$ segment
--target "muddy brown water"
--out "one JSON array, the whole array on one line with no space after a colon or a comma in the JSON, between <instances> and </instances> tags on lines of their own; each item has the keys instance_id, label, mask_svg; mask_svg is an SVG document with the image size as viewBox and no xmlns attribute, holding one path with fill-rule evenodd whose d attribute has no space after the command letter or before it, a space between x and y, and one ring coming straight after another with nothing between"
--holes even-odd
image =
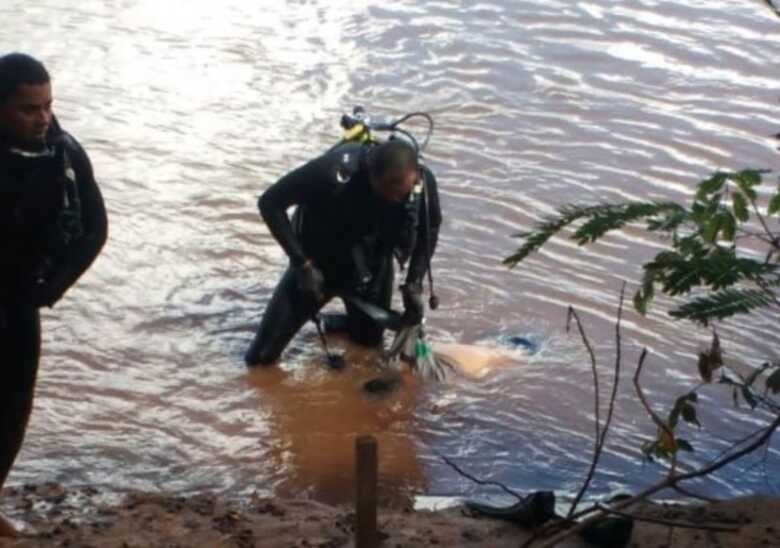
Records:
<instances>
[{"instance_id":1,"label":"muddy brown water","mask_svg":"<svg viewBox=\"0 0 780 548\"><path fill-rule=\"evenodd\" d=\"M614 360L613 325L621 283L638 279L640 263L661 246L639 230L629 230L587 250L561 239L511 272L499 264L518 244L511 237L566 203L632 199L688 199L697 180L717 168L778 167L780 158L768 136L780 130L780 21L759 1L563 1L489 0L482 2L210 1L90 0L68 5L50 0L2 0L0 51L24 50L43 58L54 75L57 114L90 152L110 213L111 239L95 266L59 306L45 313L44 351L36 407L24 448L8 483L49 481L183 492L211 489L233 495L251 491L307 494L322 501L345 501L351 496L351 443L355 433L372 432L379 436L384 496L413 493L474 495L489 492L456 475L436 455L445 453L474 475L525 489L557 489L563 497L575 491L589 463L593 427L591 372L581 342L564 331L567 304L577 305L600 357L600 371L607 376ZM338 136L338 118L357 103L381 117L418 109L431 111L438 124L426 158L439 177L445 218L435 269L442 307L427 319L431 338L496 347L505 336L524 335L541 344L535 355L519 352L483 380L458 379L440 386L408 383L385 401L366 399L358 387L373 374L372 355L335 339L333 345L347 351L351 368L337 375L324 369L314 329L307 325L277 368L247 374L240 359L286 260L256 213L255 200L280 175L328 147ZM646 319L626 309L622 333L624 370L631 371L642 346L651 351L643 380L649 395L661 410L685 387L697 384L695 357L709 332L667 319L663 300ZM639 487L658 476L659 467L642 463L639 447L653 430L626 382L617 402L618 417L592 491L600 495ZM704 429L687 433L697 450L691 463L711 458L764 417L731 407L729 394L717 386L705 390L699 406ZM763 314L721 326L729 362L743 369L779 354L778 316ZM754 458L696 486L704 493L722 495L779 490L780 447L776 441L763 465Z\"/></svg>"}]
</instances>

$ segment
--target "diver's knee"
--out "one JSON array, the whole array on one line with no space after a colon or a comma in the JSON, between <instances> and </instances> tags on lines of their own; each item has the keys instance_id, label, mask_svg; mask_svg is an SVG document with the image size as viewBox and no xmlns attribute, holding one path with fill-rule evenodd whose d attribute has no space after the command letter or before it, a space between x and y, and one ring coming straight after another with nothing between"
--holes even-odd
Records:
<instances>
[{"instance_id":1,"label":"diver's knee","mask_svg":"<svg viewBox=\"0 0 780 548\"><path fill-rule=\"evenodd\" d=\"M281 353L281 352L275 349L269 348L265 345L259 344L257 340L255 340L246 352L244 356L244 360L247 367L266 366L274 364L278 359Z\"/></svg>"}]
</instances>

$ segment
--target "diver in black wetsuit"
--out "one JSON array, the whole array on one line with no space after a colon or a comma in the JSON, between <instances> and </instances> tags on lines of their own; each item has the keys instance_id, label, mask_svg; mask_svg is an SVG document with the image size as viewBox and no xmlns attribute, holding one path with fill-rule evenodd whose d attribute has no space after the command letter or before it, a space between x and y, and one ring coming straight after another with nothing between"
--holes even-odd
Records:
<instances>
[{"instance_id":1,"label":"diver in black wetsuit","mask_svg":"<svg viewBox=\"0 0 780 548\"><path fill-rule=\"evenodd\" d=\"M4 483L22 443L33 402L41 343L39 307L54 305L92 263L104 244L107 232L107 220L103 202L86 153L74 138L60 128L52 114L52 95L49 75L41 63L27 55L15 53L0 57L0 490ZM13 536L15 531L0 514L0 536Z\"/></svg>"},{"instance_id":2,"label":"diver in black wetsuit","mask_svg":"<svg viewBox=\"0 0 780 548\"><path fill-rule=\"evenodd\" d=\"M334 296L354 296L385 308L390 306L394 280L393 256L408 269L405 282L401 287L405 311L403 322L417 325L423 318L422 283L436 246L441 217L436 181L430 170L419 164L416 149L405 141L394 139L377 145L344 144L291 172L269 188L259 199L259 209L271 232L289 257L290 264L272 295L254 340L244 357L247 365L270 364L276 360L298 330ZM378 345L385 329L347 299L344 303L347 311L345 327L351 338L364 345ZM285 211L291 206L298 206L291 220Z\"/></svg>"}]
</instances>

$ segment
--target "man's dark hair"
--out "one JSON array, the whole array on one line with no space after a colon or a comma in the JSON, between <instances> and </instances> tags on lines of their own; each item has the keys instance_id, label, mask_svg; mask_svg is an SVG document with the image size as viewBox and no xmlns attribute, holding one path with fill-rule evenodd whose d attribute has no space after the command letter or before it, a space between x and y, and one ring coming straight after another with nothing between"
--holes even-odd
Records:
<instances>
[{"instance_id":1,"label":"man's dark hair","mask_svg":"<svg viewBox=\"0 0 780 548\"><path fill-rule=\"evenodd\" d=\"M50 77L48 72L42 63L29 55L21 53L10 53L0 57L0 103L4 102L14 95L20 86L25 85L38 85L50 82Z\"/></svg>"},{"instance_id":2,"label":"man's dark hair","mask_svg":"<svg viewBox=\"0 0 780 548\"><path fill-rule=\"evenodd\" d=\"M411 169L417 169L418 165L418 157L417 152L413 145L401 139L391 139L377 146L372 149L369 157L369 166L371 174L375 176L380 176L385 174L394 172L407 171Z\"/></svg>"}]
</instances>

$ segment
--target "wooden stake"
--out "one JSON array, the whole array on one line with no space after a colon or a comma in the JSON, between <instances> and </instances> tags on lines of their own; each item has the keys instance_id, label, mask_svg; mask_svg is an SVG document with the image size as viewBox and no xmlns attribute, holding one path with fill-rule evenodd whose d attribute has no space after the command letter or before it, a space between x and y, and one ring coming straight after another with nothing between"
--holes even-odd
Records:
<instances>
[{"instance_id":1,"label":"wooden stake","mask_svg":"<svg viewBox=\"0 0 780 548\"><path fill-rule=\"evenodd\" d=\"M356 438L356 513L355 548L374 548L378 545L377 522L377 486L378 476L377 443L375 438L370 435L361 435Z\"/></svg>"}]
</instances>

